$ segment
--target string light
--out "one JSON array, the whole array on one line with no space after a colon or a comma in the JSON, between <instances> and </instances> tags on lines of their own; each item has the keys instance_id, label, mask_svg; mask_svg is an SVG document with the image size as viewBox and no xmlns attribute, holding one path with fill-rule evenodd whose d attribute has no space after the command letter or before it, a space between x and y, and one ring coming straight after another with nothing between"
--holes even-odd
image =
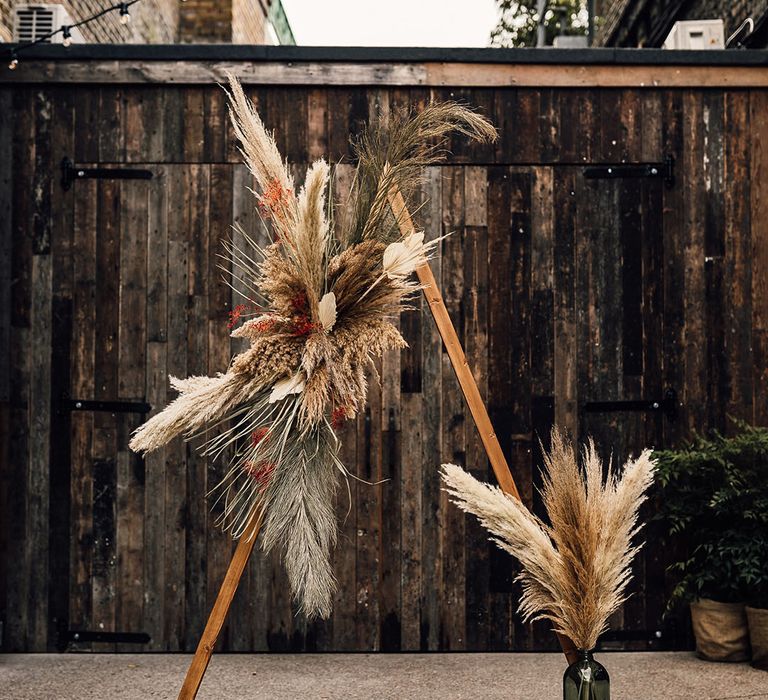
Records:
<instances>
[{"instance_id":1,"label":"string light","mask_svg":"<svg viewBox=\"0 0 768 700\"><path fill-rule=\"evenodd\" d=\"M72 29L86 25L107 14L114 11L119 11L121 25L127 25L131 20L131 16L129 10L130 7L141 0L130 0L127 2L122 2L103 9L92 16L70 25L63 25L57 29L41 36L37 39L28 43L19 45L10 50L8 68L15 71L19 63L19 52L39 44L48 42L53 37L61 33L63 38L62 43L64 47L69 47L72 42Z\"/></svg>"}]
</instances>

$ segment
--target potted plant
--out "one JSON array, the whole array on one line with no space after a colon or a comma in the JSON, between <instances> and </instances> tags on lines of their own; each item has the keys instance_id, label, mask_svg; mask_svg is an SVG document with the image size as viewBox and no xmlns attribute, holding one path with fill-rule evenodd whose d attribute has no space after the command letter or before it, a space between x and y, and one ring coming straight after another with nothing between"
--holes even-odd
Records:
<instances>
[{"instance_id":1,"label":"potted plant","mask_svg":"<svg viewBox=\"0 0 768 700\"><path fill-rule=\"evenodd\" d=\"M660 509L659 516L664 522L676 559L668 569L677 580L669 602L691 601L691 614L698 656L717 661L741 661L749 659L751 630L754 664L761 666L768 664L768 518L768 430L734 420L735 431L732 436L715 435L709 439L697 435L690 444L680 449L655 452Z\"/></svg>"}]
</instances>

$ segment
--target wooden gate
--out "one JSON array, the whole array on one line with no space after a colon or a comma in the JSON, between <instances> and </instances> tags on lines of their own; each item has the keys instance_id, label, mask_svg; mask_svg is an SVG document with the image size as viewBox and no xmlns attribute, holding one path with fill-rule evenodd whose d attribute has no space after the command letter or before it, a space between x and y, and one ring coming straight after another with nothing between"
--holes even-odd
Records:
<instances>
[{"instance_id":1,"label":"wooden gate","mask_svg":"<svg viewBox=\"0 0 768 700\"><path fill-rule=\"evenodd\" d=\"M233 220L259 235L248 174L239 161L219 88L211 85L91 85L75 69L76 84L2 85L0 105L17 119L0 125L0 208L5 246L0 289L10 301L5 348L2 487L0 600L4 650L55 648L59 640L95 649L192 650L231 554L232 543L213 527L205 492L221 477L222 464L210 464L181 440L143 461L127 451L127 439L148 404L155 410L171 399L166 376L223 371L234 350L226 323L234 298L220 278L217 254ZM673 445L695 430L726 427L726 413L765 423L767 289L758 271L765 260L765 111L768 95L763 88L697 87L692 82L645 88L585 86L509 87L506 65L496 83L454 89L377 83L382 73L362 63L353 67L375 87L312 84L314 74L345 81L351 72L308 72L303 85L248 88L299 176L312 159L328 153L336 163L339 193L349 184L349 131L397 106L459 96L491 115L502 137L495 148L454 142L448 165L427 170L419 218L431 238L450 232L433 267L523 498L536 509L542 442L554 421L581 437L593 434L602 452L620 461L647 445ZM388 479L375 487L351 481L351 507L343 495L338 507L341 535L334 562L340 585L331 621L309 624L293 614L279 557L253 556L221 641L228 650L430 650L547 649L554 643L546 624L523 626L514 613L518 596L513 562L489 543L480 527L449 504L436 474L440 461L457 461L490 480L484 454L427 309L419 308L399 320L410 347L383 358L365 410L344 436L345 462L364 480ZM635 593L614 620L621 644L649 648L664 602L662 551L655 532L636 566ZM78 165L148 169L152 180L82 179L65 192L59 185L59 164L65 155ZM668 189L661 177L588 179L585 168L664 162L667 155L676 157L676 183ZM126 636L87 643L77 632L147 633L152 641L138 646ZM678 412L674 421L664 411L667 389L677 391ZM404 80L396 70L382 80Z\"/></svg>"}]
</instances>

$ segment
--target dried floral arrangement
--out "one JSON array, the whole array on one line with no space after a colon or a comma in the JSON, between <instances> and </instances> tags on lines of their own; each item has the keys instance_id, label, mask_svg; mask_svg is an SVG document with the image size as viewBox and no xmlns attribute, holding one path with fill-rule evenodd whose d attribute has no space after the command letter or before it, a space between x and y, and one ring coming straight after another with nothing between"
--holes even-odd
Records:
<instances>
[{"instance_id":1,"label":"dried floral arrangement","mask_svg":"<svg viewBox=\"0 0 768 700\"><path fill-rule=\"evenodd\" d=\"M603 481L603 464L591 439L583 451L581 468L573 445L554 429L551 452L545 455L545 468L541 493L550 523L546 524L516 499L501 492L498 488L478 481L459 466L443 464L442 477L453 500L462 510L475 514L490 533L492 541L521 561L521 572L518 577L522 587L519 611L525 620L548 619L553 623L555 631L568 637L581 649L593 650L600 634L608 628L608 619L626 598L626 588L631 578L631 564L640 547L632 541L640 529L638 511L654 478L655 465L650 450L643 451L639 457L626 463L619 477L608 464L607 478Z\"/></svg>"},{"instance_id":2,"label":"dried floral arrangement","mask_svg":"<svg viewBox=\"0 0 768 700\"><path fill-rule=\"evenodd\" d=\"M245 162L261 188L256 201L263 218L268 221L272 243L263 248L241 231L246 246L226 245L232 273L239 273L248 287L248 306L257 306L260 313L233 330L232 336L249 340L250 348L234 357L227 371L214 377L198 376L170 381L180 396L136 431L129 446L146 453L179 436L193 437L216 426L220 431L203 445L204 453L215 459L228 449L234 453L226 476L214 490L223 500L222 524L235 538L243 535L262 514L262 548L267 551L281 543L290 586L301 611L310 616L328 617L335 585L330 559L337 531L334 503L340 476L350 476L339 457L338 427L344 420L353 418L366 401L366 367L386 350L406 346L392 319L419 287L410 274L427 259L437 241L425 242L423 232L414 232L403 238L388 199L396 189L407 198L419 187L424 166L440 161L446 136L453 130L483 141L495 140L496 132L485 119L457 103L435 103L416 114L392 114L388 123L368 128L354 145L358 161L349 198L342 205L329 197L331 171L324 159L311 164L301 191L296 194L293 179L274 142L237 81L230 76L229 111ZM231 320L235 326L243 307L238 307Z\"/></svg>"}]
</instances>

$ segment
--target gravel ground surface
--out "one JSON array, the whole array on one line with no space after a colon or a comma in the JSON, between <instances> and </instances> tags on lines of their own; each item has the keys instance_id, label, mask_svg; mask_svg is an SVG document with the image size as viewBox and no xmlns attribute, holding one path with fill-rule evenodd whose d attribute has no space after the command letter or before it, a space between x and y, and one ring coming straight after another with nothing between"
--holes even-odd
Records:
<instances>
[{"instance_id":1,"label":"gravel ground surface","mask_svg":"<svg viewBox=\"0 0 768 700\"><path fill-rule=\"evenodd\" d=\"M562 657L558 654L467 654L344 654L270 655L222 654L214 656L198 696L202 700L293 700L300 699L421 700L544 700L561 698ZM69 654L0 654L0 697L4 700L113 700L176 697L191 656L175 654ZM612 700L707 700L768 699L768 673L752 669L748 664L716 664L700 661L689 653L601 653L598 657L612 676Z\"/></svg>"}]
</instances>

